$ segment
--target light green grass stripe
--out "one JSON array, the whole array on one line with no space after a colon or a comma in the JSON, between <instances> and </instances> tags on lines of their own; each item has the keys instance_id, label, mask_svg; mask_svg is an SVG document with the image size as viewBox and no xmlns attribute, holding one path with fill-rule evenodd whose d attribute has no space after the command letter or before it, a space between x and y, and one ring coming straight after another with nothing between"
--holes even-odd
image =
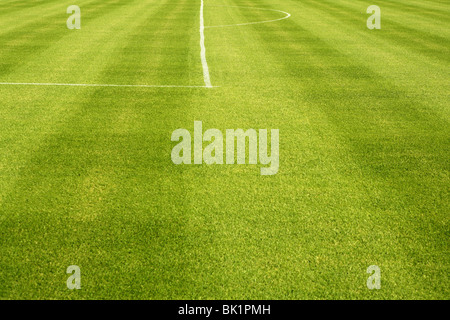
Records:
<instances>
[{"instance_id":1,"label":"light green grass stripe","mask_svg":"<svg viewBox=\"0 0 450 320\"><path fill-rule=\"evenodd\" d=\"M433 50L424 55L395 41L367 33L364 13L355 24L346 8L291 0L223 1L213 3L278 9L292 12L292 18L279 23L207 31L208 60L215 79L226 84L217 90L162 90L107 88L0 87L0 111L8 126L1 132L10 158L18 150L18 159L2 163L7 180L12 169L20 173L1 206L1 281L0 298L245 299L345 299L448 298L448 244L447 237L448 133L446 116L445 63ZM199 16L197 3L179 0L167 11L157 11L107 43L111 53L83 49L69 66L88 65L87 71L74 74L78 77L94 76L103 82L112 78L135 81L152 77L141 70L153 65L160 81L177 77L194 82L198 79L198 34L190 35L188 28ZM255 166L175 166L170 162L171 132L178 127L192 130L193 120L202 120L205 128L279 128L282 142L280 174L263 180ZM262 13L239 8L209 8L206 13L207 22L241 22L268 18ZM382 267L382 291L367 291L365 269L372 263ZM83 290L67 291L65 268L70 264L81 265ZM31 136L46 132L31 153ZM68 114L48 122L43 115L53 118L56 108ZM55 45L48 53L64 62ZM145 61L149 46L156 61ZM30 63L36 73L46 64ZM101 57L108 57L100 69L95 67ZM148 43L143 40L157 32L157 37ZM80 37L78 43L88 43L88 38ZM19 137L26 148L16 142Z\"/></svg>"},{"instance_id":2,"label":"light green grass stripe","mask_svg":"<svg viewBox=\"0 0 450 320\"><path fill-rule=\"evenodd\" d=\"M6 43L1 53L1 59L0 78L4 78L5 74L11 73L24 65L29 59L44 53L53 46L61 45L60 41L72 41L71 46L73 47L77 45L76 38L79 33L67 29L65 22L67 15L60 16L55 13L50 20L40 20L34 16L35 20L24 28L19 29L14 32L3 35ZM96 18L101 18L111 12L115 12L121 8L116 6L109 6L104 1L103 4L92 6L85 10L88 15L90 11ZM54 57L50 55L45 57L47 66L52 64L48 60ZM71 48L67 46L66 55L71 54ZM24 79L20 79L16 82L32 82ZM37 73L42 74L42 65ZM99 25L97 30L104 28ZM43 81L33 81L37 83Z\"/></svg>"},{"instance_id":3,"label":"light green grass stripe","mask_svg":"<svg viewBox=\"0 0 450 320\"><path fill-rule=\"evenodd\" d=\"M120 45L120 37L125 37L129 31L122 28L123 24L120 19L113 19L114 24L109 24L110 32L105 34L97 33L94 38L90 33L82 41L83 45L79 46L82 51L73 50L73 40L69 37L63 42L59 42L49 49L40 58L38 54L33 62L29 62L20 68L14 75L10 75L9 79L15 79L17 80L35 78L30 80L42 81L42 79L53 80L64 78L66 81L68 76L66 72L55 73L55 69L48 69L47 73L42 71L42 66L48 66L50 62L56 66L60 65L70 72L71 80L89 79L94 81L100 78L97 74L101 73L103 69L108 67L109 63L102 55L91 56L103 52L98 48L100 47L109 51L115 46ZM48 130L53 124L58 122L61 115L59 112L62 109L70 114L77 110L70 106L77 95L66 97L67 93L71 95L76 92L72 91L60 91L61 97L67 99L65 103L63 99L60 102L64 107L50 105L43 108L39 103L36 107L24 104L20 104L27 116L21 122L14 124L15 120L13 116L11 119L5 118L2 126L10 128L10 134L18 134L19 128L29 126L38 121L44 121L45 124L42 129L41 133L35 133L34 135L21 137L17 142L25 152L33 150L35 146L39 144L37 138L43 138ZM27 159L26 155L18 151L4 154L4 164L15 162L11 159ZM129 6L130 14L142 11L142 7ZM8 110L8 109L17 110L18 106L14 105L7 105L5 100L3 109ZM86 58L92 62L91 68L84 66L80 68ZM17 90L14 88L1 88L5 93L16 95L10 90ZM2 190L3 198L8 189L6 184ZM107 19L100 22L99 27L107 21L111 21L109 16L105 18ZM26 101L27 88L21 90L25 95L24 100ZM134 20L135 25L140 25L139 18ZM24 141L29 141L29 147L24 147ZM146 16L141 16L141 21L146 20ZM122 16L123 12L117 12L116 14ZM50 88L50 92L58 93ZM3 179L4 183L10 179ZM33 89L32 94L37 93ZM53 119L50 115L55 115ZM9 147L14 150L14 146Z\"/></svg>"},{"instance_id":4,"label":"light green grass stripe","mask_svg":"<svg viewBox=\"0 0 450 320\"><path fill-rule=\"evenodd\" d=\"M403 246L403 252L407 252L408 250L408 248L404 245L400 245L402 243L399 243L399 247L399 248ZM443 184L442 183L444 182L439 182L435 189L434 187L433 189L439 190L440 186L441 188ZM339 113L335 113L335 114L330 116L330 120L331 119L335 118L338 114ZM436 182L432 179L430 183L427 185L432 186ZM423 239L422 237L422 242L423 240L425 244L426 243L431 239ZM290 66L287 70L291 70L294 69L294 66ZM284 56L288 56L288 52L283 52ZM442 221L442 214L440 219L439 217L438 220ZM413 128L411 125L411 130L414 131L415 131ZM356 132L355 130L356 128L352 130L352 132ZM370 184L369 180L365 183ZM419 223L418 222L416 226L418 226L421 224ZM434 254L441 253L438 251L436 253L432 253ZM332 103L333 100L330 100L329 103ZM337 99L334 103L338 103ZM345 118L345 114L341 116ZM418 284L417 288L419 289L420 287ZM358 161L359 163L362 164L362 162L360 161ZM434 195L431 192L430 196ZM268 34L268 32L264 33L262 34ZM328 61L324 59L323 62ZM362 116L365 114L363 113L360 115ZM446 242L441 242L441 244L445 243ZM355 122L356 125L359 122ZM306 20L304 23L307 24ZM346 122L349 123L354 123L352 122ZM337 124L340 126L340 125L338 122ZM311 82L309 79L309 83ZM328 109L328 108L324 110L324 111ZM384 130L386 129L384 128L383 128ZM397 231L400 232L400 230ZM426 233L427 232L423 233L426 234ZM402 250L399 251L402 252ZM419 267L418 271L420 269ZM267 29L269 29L268 27ZM281 43L283 43L282 41ZM359 103L361 103L360 101ZM388 107L387 105L386 107ZM366 116L368 116L367 114ZM441 210L440 208L439 210ZM437 249L439 250L441 249ZM440 272L439 270L438 272ZM375 87L376 89L376 86ZM344 126L343 127L344 129ZM442 237L442 234L441 235Z\"/></svg>"},{"instance_id":5,"label":"light green grass stripe","mask_svg":"<svg viewBox=\"0 0 450 320\"><path fill-rule=\"evenodd\" d=\"M450 38L441 36L438 32L431 34L425 31L410 27L405 24L401 24L396 19L388 18L390 13L385 13L383 17L384 24L383 25L382 32L372 32L371 35L388 39L402 47L406 47L411 51L416 51L422 55L426 55L433 58L437 57L449 63L449 48ZM324 1L326 2L320 3L330 12L334 12L336 17L340 18L347 23L352 23L356 26L363 26L363 24L355 18L356 14L358 11L358 7L352 6L353 10L348 7L346 2L338 2L340 3ZM365 19L368 15L363 15ZM385 9L389 10L387 6Z\"/></svg>"},{"instance_id":6,"label":"light green grass stripe","mask_svg":"<svg viewBox=\"0 0 450 320\"><path fill-rule=\"evenodd\" d=\"M361 21L362 26L353 26L345 21L341 21L340 17L327 13L327 11L320 11L310 4L308 7L304 7L299 11L300 17L321 17L314 20L312 27L303 23L304 27L336 46L340 52L351 55L363 64L370 65L370 69L385 77L387 77L394 81L404 90L411 93L413 96L421 95L426 99L437 94L438 97L443 93L440 89L443 85L442 80L448 72L448 67L437 60L399 47L388 38L386 39L380 35L374 35L364 28L364 21ZM443 101L444 100L434 100L432 112L441 115L442 119L446 119L446 114L450 111ZM351 46L345 45L346 41L352 41L357 35L359 43L362 42L368 58L364 58L360 53L360 47ZM340 37L331 38L328 31L334 26L338 25L341 27L335 31ZM426 78L427 85L424 86L421 80L427 74L430 76ZM320 25L321 27L313 27Z\"/></svg>"},{"instance_id":7,"label":"light green grass stripe","mask_svg":"<svg viewBox=\"0 0 450 320\"><path fill-rule=\"evenodd\" d=\"M18 33L23 30L27 31L29 35L32 34L40 27L50 25L54 26L58 25L59 26L58 30L63 30L67 27L65 23L69 16L66 12L67 8L73 3L69 1L65 3L58 1L46 1L44 6L40 6L36 7L22 6L15 12L11 13L5 10L5 16L0 21L0 35L13 32ZM108 0L99 4L97 0L84 0L80 5L84 8L95 6L99 9L108 9L108 4L115 0Z\"/></svg>"}]
</instances>

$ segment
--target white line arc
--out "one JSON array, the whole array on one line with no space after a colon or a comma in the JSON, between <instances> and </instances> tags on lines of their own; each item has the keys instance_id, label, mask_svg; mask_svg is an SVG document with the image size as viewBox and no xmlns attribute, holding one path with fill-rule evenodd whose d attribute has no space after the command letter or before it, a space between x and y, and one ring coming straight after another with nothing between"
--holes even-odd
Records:
<instances>
[{"instance_id":1,"label":"white line arc","mask_svg":"<svg viewBox=\"0 0 450 320\"><path fill-rule=\"evenodd\" d=\"M203 70L203 74L204 78L205 86L209 88L212 88L210 77L209 70L206 58L205 38L204 33L205 26L204 25L204 2L205 1L201 0L200 15L200 39L201 55L201 59Z\"/></svg>"},{"instance_id":2,"label":"white line arc","mask_svg":"<svg viewBox=\"0 0 450 320\"><path fill-rule=\"evenodd\" d=\"M242 26L258 24L269 23L279 21L290 18L291 14L287 12L279 10L263 8L259 8L242 6L235 6L215 5L209 5L212 7L224 7L243 8L270 11L277 12L285 14L285 17L280 18L278 19L268 20L253 22L237 24L223 25L211 26L207 26L204 28L216 28L227 27Z\"/></svg>"}]
</instances>

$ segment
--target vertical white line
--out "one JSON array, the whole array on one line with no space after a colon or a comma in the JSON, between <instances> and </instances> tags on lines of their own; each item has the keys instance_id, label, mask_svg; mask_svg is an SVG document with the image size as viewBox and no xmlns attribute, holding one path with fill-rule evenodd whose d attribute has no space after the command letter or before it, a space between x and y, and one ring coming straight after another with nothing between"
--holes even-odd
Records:
<instances>
[{"instance_id":1,"label":"vertical white line","mask_svg":"<svg viewBox=\"0 0 450 320\"><path fill-rule=\"evenodd\" d=\"M209 70L206 58L205 38L204 33L205 26L204 25L204 2L205 1L201 0L200 15L200 37L201 55L201 59L202 63L204 80L205 84L206 87L211 88L212 86L211 84Z\"/></svg>"}]
</instances>

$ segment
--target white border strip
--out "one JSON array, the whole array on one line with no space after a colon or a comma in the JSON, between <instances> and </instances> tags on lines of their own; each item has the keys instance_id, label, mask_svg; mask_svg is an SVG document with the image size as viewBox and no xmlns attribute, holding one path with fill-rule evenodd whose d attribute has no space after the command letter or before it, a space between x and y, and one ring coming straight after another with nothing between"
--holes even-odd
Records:
<instances>
[{"instance_id":1,"label":"white border strip","mask_svg":"<svg viewBox=\"0 0 450 320\"><path fill-rule=\"evenodd\" d=\"M205 85L208 88L212 88L210 77L209 70L206 58L205 38L204 33L205 26L204 25L204 2L205 1L201 0L200 15L200 38L201 56L201 60L203 69L203 73Z\"/></svg>"},{"instance_id":2,"label":"white border strip","mask_svg":"<svg viewBox=\"0 0 450 320\"><path fill-rule=\"evenodd\" d=\"M290 18L291 14L287 12L279 10L263 8L250 7L242 6L236 6L216 5L209 5L212 7L222 7L243 8L270 11L277 12L285 14L285 17L280 18L278 19L261 21L237 24L223 25L211 26L207 26L204 28L216 28L227 27L242 26L258 24L269 23L279 21Z\"/></svg>"},{"instance_id":3,"label":"white border strip","mask_svg":"<svg viewBox=\"0 0 450 320\"><path fill-rule=\"evenodd\" d=\"M84 87L118 87L141 88L216 88L212 86L193 86L171 85L129 85L107 84L80 84L58 83L20 83L4 82L0 82L0 85L5 85L28 86L61 86Z\"/></svg>"}]
</instances>

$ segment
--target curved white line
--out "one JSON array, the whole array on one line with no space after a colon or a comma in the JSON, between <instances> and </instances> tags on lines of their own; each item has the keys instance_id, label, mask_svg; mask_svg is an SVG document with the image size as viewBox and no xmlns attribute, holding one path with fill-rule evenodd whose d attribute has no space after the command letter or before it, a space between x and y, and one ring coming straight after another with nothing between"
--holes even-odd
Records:
<instances>
[{"instance_id":1,"label":"curved white line","mask_svg":"<svg viewBox=\"0 0 450 320\"><path fill-rule=\"evenodd\" d=\"M243 8L259 10L273 11L285 14L287 16L278 19L253 22L237 24L224 25L210 26L205 26L205 28L215 28L224 27L243 26L247 25L260 24L274 22L279 21L290 18L291 14L287 12L279 10L263 8L259 8L242 6L236 6L216 5L209 5L212 7L226 7Z\"/></svg>"}]
</instances>

